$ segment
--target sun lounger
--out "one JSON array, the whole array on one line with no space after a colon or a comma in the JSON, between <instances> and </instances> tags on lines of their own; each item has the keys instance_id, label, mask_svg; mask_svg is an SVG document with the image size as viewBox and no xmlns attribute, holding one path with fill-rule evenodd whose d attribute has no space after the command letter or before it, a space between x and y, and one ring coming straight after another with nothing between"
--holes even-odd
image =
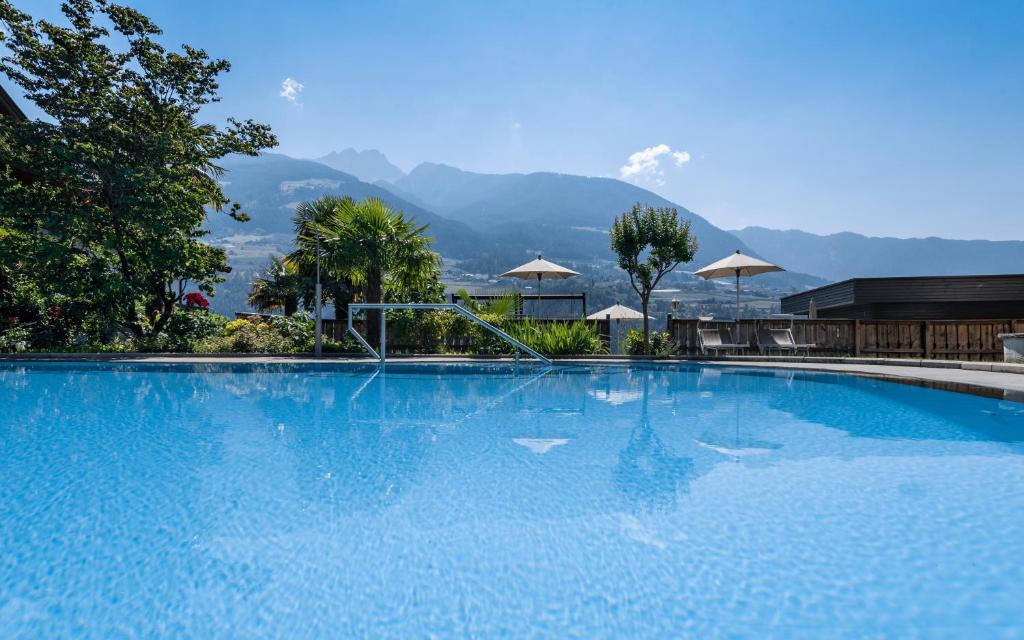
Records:
<instances>
[{"instance_id":1,"label":"sun lounger","mask_svg":"<svg viewBox=\"0 0 1024 640\"><path fill-rule=\"evenodd\" d=\"M701 353L715 353L725 350L744 350L749 348L748 344L735 343L730 330L726 328L718 328L704 329L698 329L698 338L700 345Z\"/></svg>"},{"instance_id":2,"label":"sun lounger","mask_svg":"<svg viewBox=\"0 0 1024 640\"><path fill-rule=\"evenodd\" d=\"M773 351L798 353L801 349L808 353L810 349L816 346L814 343L796 343L791 330L789 329L773 329L759 328L757 331L757 341L759 350L763 353L769 353Z\"/></svg>"}]
</instances>

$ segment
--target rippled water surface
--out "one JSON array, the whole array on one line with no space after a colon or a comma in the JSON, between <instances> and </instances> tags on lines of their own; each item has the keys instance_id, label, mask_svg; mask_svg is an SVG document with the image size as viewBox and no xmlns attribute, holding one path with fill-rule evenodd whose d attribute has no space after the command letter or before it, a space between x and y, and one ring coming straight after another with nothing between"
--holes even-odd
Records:
<instances>
[{"instance_id":1,"label":"rippled water surface","mask_svg":"<svg viewBox=\"0 0 1024 640\"><path fill-rule=\"evenodd\" d=\"M371 368L18 365L0 364L0 632L5 637L402 637L444 636L717 637L1022 637L1024 624L1024 404L850 377L693 367L521 369L486 367L389 366L382 374Z\"/></svg>"}]
</instances>

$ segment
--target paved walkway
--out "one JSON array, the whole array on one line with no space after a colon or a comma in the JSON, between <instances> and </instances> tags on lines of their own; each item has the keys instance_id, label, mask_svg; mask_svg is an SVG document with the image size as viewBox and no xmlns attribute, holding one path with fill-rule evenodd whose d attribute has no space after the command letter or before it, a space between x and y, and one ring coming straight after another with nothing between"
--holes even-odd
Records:
<instances>
[{"instance_id":1,"label":"paved walkway","mask_svg":"<svg viewBox=\"0 0 1024 640\"><path fill-rule=\"evenodd\" d=\"M723 366L748 367L765 367L872 375L934 383L945 386L967 385L1002 391L1006 399L1024 401L1024 376L1019 373L1012 373L954 368L868 364L820 363L805 362L799 363L762 361L715 361L707 364Z\"/></svg>"}]
</instances>

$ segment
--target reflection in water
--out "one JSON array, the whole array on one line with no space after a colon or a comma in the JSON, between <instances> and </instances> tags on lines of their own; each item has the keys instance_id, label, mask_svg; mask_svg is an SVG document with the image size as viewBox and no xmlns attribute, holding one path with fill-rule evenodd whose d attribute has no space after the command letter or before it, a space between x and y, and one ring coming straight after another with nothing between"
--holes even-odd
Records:
<instances>
[{"instance_id":1,"label":"reflection in water","mask_svg":"<svg viewBox=\"0 0 1024 640\"><path fill-rule=\"evenodd\" d=\"M534 453L542 455L547 453L554 447L568 444L569 440L562 438L537 439L531 438L513 438L513 442L528 449Z\"/></svg>"},{"instance_id":2,"label":"reflection in water","mask_svg":"<svg viewBox=\"0 0 1024 640\"><path fill-rule=\"evenodd\" d=\"M720 416L726 417L731 410L732 420L724 419L716 420L694 440L697 445L731 458L738 463L742 458L769 454L781 448L780 444L753 437L751 424L743 419L749 417L749 422L757 422L761 414L757 411L750 411L748 416L744 416L743 406L750 403L750 398L739 390L735 375L722 377L721 370L705 368L701 370L697 383L701 399L707 401L715 400L713 407ZM786 376L781 379L785 384L787 389L791 387L792 381L791 376Z\"/></svg>"},{"instance_id":3,"label":"reflection in water","mask_svg":"<svg viewBox=\"0 0 1024 640\"><path fill-rule=\"evenodd\" d=\"M614 471L616 485L623 494L630 498L637 509L660 509L674 506L678 491L684 490L691 479L693 464L691 459L675 455L665 445L653 427L650 415L650 393L651 375L647 372L641 372L642 382L640 413L638 424L630 431L628 443L620 453Z\"/></svg>"}]
</instances>

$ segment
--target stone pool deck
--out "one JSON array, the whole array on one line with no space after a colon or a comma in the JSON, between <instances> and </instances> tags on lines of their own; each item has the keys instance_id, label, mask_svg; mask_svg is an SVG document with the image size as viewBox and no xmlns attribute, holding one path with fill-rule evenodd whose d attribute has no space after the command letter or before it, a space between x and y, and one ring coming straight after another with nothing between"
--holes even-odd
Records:
<instances>
[{"instance_id":1,"label":"stone pool deck","mask_svg":"<svg viewBox=\"0 0 1024 640\"><path fill-rule=\"evenodd\" d=\"M879 377L955 390L996 396L1024 403L1024 365L999 363L926 360L849 358L727 356L715 358L635 358L619 356L585 358L560 358L555 361L560 364L574 364L601 365L638 363L668 365L682 363L701 363L714 366L743 367L817 371ZM330 363L373 364L376 360L365 357L327 355L318 359L310 356L221 354L211 355L169 354L0 354L0 362L21 362L42 361L134 363L227 364L305 364ZM389 362L398 363L509 362L509 358L443 356L397 356L389 356Z\"/></svg>"}]
</instances>

